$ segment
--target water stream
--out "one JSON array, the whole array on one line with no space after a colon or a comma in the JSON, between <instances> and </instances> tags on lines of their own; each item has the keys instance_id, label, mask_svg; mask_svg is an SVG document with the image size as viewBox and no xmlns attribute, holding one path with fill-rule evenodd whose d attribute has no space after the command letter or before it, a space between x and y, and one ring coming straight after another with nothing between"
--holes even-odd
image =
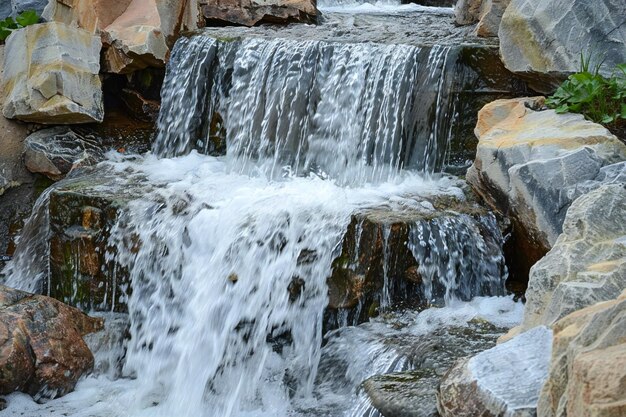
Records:
<instances>
[{"instance_id":1,"label":"water stream","mask_svg":"<svg viewBox=\"0 0 626 417\"><path fill-rule=\"evenodd\" d=\"M120 213L110 232L108 257L129 271L131 286L126 298L130 339L97 344L98 372L82 380L74 393L39 406L22 394L9 395L7 415L199 417L370 416L377 415L358 386L373 374L411 369L417 361L406 349L439 328L469 326L478 316L504 329L519 321L521 306L505 296L461 302L475 295L503 295L506 276L501 248L502 237L492 217L486 224L473 216L443 217L431 223L411 222L408 246L420 266L428 299L440 294L446 307L423 312L407 311L398 316L391 312L389 271L385 268L379 319L359 326L351 326L323 335L323 314L329 299L327 281L353 214L373 208L397 212L428 212L428 218L438 216L430 201L435 198L465 199L462 180L439 173L447 155L449 119L454 117L454 103L447 94L444 74L450 47L254 38L231 40L199 35L177 41L167 72L157 133L152 154L128 157L113 154L98 168L129 183L141 181L151 184L150 191L136 197ZM22 276L16 271L28 254L25 235L6 280L13 286L36 290L47 272ZM390 228L384 234L384 254L389 253ZM123 328L125 316L106 316Z\"/></svg>"}]
</instances>

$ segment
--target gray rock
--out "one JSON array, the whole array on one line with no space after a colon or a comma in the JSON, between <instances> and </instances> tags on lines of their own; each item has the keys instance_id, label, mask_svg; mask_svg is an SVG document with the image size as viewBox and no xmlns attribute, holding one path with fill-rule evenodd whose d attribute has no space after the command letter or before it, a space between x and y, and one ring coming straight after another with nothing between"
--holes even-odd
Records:
<instances>
[{"instance_id":1,"label":"gray rock","mask_svg":"<svg viewBox=\"0 0 626 417\"><path fill-rule=\"evenodd\" d=\"M462 25L466 25L473 24L479 21L483 0L458 0L456 5L454 9L455 13L455 20L457 24Z\"/></svg>"},{"instance_id":2,"label":"gray rock","mask_svg":"<svg viewBox=\"0 0 626 417\"><path fill-rule=\"evenodd\" d=\"M11 2L5 0L1 2L0 3L0 20L2 20L12 15L12 6Z\"/></svg>"},{"instance_id":3,"label":"gray rock","mask_svg":"<svg viewBox=\"0 0 626 417\"><path fill-rule=\"evenodd\" d=\"M48 0L11 0L11 4L12 8L13 16L17 16L21 12L29 10L35 10L40 17L44 9L48 3Z\"/></svg>"},{"instance_id":4,"label":"gray rock","mask_svg":"<svg viewBox=\"0 0 626 417\"><path fill-rule=\"evenodd\" d=\"M506 416L511 417L527 417L536 416L536 408L541 388L547 377L552 345L552 331L545 327L538 327L507 342L480 353L473 357L460 360L444 377L438 390L438 409L442 417Z\"/></svg>"},{"instance_id":5,"label":"gray rock","mask_svg":"<svg viewBox=\"0 0 626 417\"><path fill-rule=\"evenodd\" d=\"M557 76L577 71L580 67L580 54L591 54L592 64L604 61L603 72L609 74L616 64L626 62L626 3L622 0L555 0L551 1L539 0L512 0L509 6L504 13L499 30L501 56L506 66L511 72L533 74L553 74Z\"/></svg>"},{"instance_id":6,"label":"gray rock","mask_svg":"<svg viewBox=\"0 0 626 417\"><path fill-rule=\"evenodd\" d=\"M487 37L493 37L498 36L498 33L502 17L511 0L483 0L481 8L480 20L477 27L477 32L478 36Z\"/></svg>"},{"instance_id":7,"label":"gray rock","mask_svg":"<svg viewBox=\"0 0 626 417\"><path fill-rule=\"evenodd\" d=\"M38 131L27 137L24 144L24 162L29 171L45 175L53 180L60 180L76 166L92 165L103 159L103 150L96 139L92 137L81 137L72 130L65 127L56 127Z\"/></svg>"},{"instance_id":8,"label":"gray rock","mask_svg":"<svg viewBox=\"0 0 626 417\"><path fill-rule=\"evenodd\" d=\"M604 185L578 198L567 211L562 233L549 253L532 268L526 295L527 300L524 319L520 327L512 330L513 334L541 325L550 326L568 314L599 302L615 299L626 286L626 183Z\"/></svg>"},{"instance_id":9,"label":"gray rock","mask_svg":"<svg viewBox=\"0 0 626 417\"><path fill-rule=\"evenodd\" d=\"M561 232L567 209L577 197L606 183L623 180L626 175L623 162L626 158L626 146L603 127L585 120L581 115L571 114L559 115L551 110L537 111L532 108L541 108L543 99L529 99L499 100L485 106L481 111L475 132L479 139L475 161L467 174L467 180L489 205L514 219L528 234L531 245L548 250L553 246Z\"/></svg>"}]
</instances>

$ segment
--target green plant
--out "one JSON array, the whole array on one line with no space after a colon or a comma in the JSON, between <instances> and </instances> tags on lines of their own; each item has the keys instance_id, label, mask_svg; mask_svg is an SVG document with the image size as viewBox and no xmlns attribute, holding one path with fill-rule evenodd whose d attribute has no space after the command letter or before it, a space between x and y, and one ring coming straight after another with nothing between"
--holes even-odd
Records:
<instances>
[{"instance_id":1,"label":"green plant","mask_svg":"<svg viewBox=\"0 0 626 417\"><path fill-rule=\"evenodd\" d=\"M14 20L13 17L8 17L4 20L0 20L0 41L4 41L11 33L14 30L38 23L40 18L35 10L27 10L20 13Z\"/></svg>"},{"instance_id":2,"label":"green plant","mask_svg":"<svg viewBox=\"0 0 626 417\"><path fill-rule=\"evenodd\" d=\"M599 71L602 63L590 68L590 59L581 58L581 68L580 72L573 74L557 89L555 93L546 100L546 104L549 108L553 108L558 113L565 113L569 112L580 113L590 120L610 126L626 122L626 63L617 65L611 76L607 78L601 75Z\"/></svg>"}]
</instances>

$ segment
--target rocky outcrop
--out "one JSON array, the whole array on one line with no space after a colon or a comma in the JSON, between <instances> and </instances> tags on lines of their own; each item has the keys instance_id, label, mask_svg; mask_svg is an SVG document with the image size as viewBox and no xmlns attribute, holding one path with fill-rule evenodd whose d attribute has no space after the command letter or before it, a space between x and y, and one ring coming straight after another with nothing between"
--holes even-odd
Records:
<instances>
[{"instance_id":1,"label":"rocky outcrop","mask_svg":"<svg viewBox=\"0 0 626 417\"><path fill-rule=\"evenodd\" d=\"M458 0L455 6L455 20L458 25L467 25L477 23L480 17L483 0Z\"/></svg>"},{"instance_id":2,"label":"rocky outcrop","mask_svg":"<svg viewBox=\"0 0 626 417\"><path fill-rule=\"evenodd\" d=\"M501 56L506 67L515 73L533 74L534 78L541 76L547 82L558 80L565 74L579 70L581 53L591 55L592 64L604 62L603 71L610 73L616 64L626 62L626 2L619 0L599 0L591 2L587 0L556 0L552 1L530 0L512 0L503 16L499 31Z\"/></svg>"},{"instance_id":3,"label":"rocky outcrop","mask_svg":"<svg viewBox=\"0 0 626 417\"><path fill-rule=\"evenodd\" d=\"M552 345L552 331L545 327L538 327L507 342L485 351L471 358L462 359L453 366L443 378L438 391L438 410L442 417L506 416L515 417L528 417L535 416L535 410L541 388L547 377Z\"/></svg>"},{"instance_id":4,"label":"rocky outcrop","mask_svg":"<svg viewBox=\"0 0 626 417\"><path fill-rule=\"evenodd\" d=\"M38 131L27 137L24 143L24 162L29 171L42 174L55 181L60 180L75 167L95 164L104 158L102 148L94 137L81 137L69 128L61 127L57 127Z\"/></svg>"},{"instance_id":5,"label":"rocky outcrop","mask_svg":"<svg viewBox=\"0 0 626 417\"><path fill-rule=\"evenodd\" d=\"M31 394L37 399L58 397L72 391L79 378L93 367L94 357L81 337L86 334L97 331L102 327L102 320L88 317L76 309L65 305L51 298L27 293L0 286L0 394L6 394L16 391L21 391Z\"/></svg>"},{"instance_id":6,"label":"rocky outcrop","mask_svg":"<svg viewBox=\"0 0 626 417\"><path fill-rule=\"evenodd\" d=\"M189 30L197 28L198 24L197 4L195 0L186 1L148 0L126 0L113 2L102 0L87 2L76 0L57 0L51 2L43 13L46 19L77 26L91 32L101 34L104 46L103 70L107 72L127 74L148 67L163 67L169 58L170 48L182 30Z\"/></svg>"},{"instance_id":7,"label":"rocky outcrop","mask_svg":"<svg viewBox=\"0 0 626 417\"><path fill-rule=\"evenodd\" d=\"M552 247L560 234L567 209L576 198L603 183L614 181L623 173L624 165L617 163L626 160L626 146L602 126L588 121L578 114L557 114L552 110L542 110L543 98L499 100L489 104L480 111L475 133L479 140L475 162L467 173L467 180L492 208L512 217L518 231L525 234L530 246L541 249L544 253Z\"/></svg>"},{"instance_id":8,"label":"rocky outcrop","mask_svg":"<svg viewBox=\"0 0 626 417\"><path fill-rule=\"evenodd\" d=\"M521 326L512 330L509 336L539 325L552 325L567 314L596 303L616 298L626 286L626 205L626 182L603 186L577 199L569 208L563 227L563 232L550 252L531 269L524 320Z\"/></svg>"},{"instance_id":9,"label":"rocky outcrop","mask_svg":"<svg viewBox=\"0 0 626 417\"><path fill-rule=\"evenodd\" d=\"M7 38L5 53L13 59L5 60L3 78L0 90L6 96L3 111L5 117L46 124L61 124L99 122L103 119L103 109L101 85L99 76L101 43L99 38L83 30L59 23L53 22L29 26L15 31Z\"/></svg>"},{"instance_id":10,"label":"rocky outcrop","mask_svg":"<svg viewBox=\"0 0 626 417\"><path fill-rule=\"evenodd\" d=\"M553 350L548 379L542 389L538 406L539 415L547 417L566 416L614 417L623 416L626 409L626 391L623 386L626 378L626 290L617 299L597 304L575 312L558 321L553 327L554 331Z\"/></svg>"},{"instance_id":11,"label":"rocky outcrop","mask_svg":"<svg viewBox=\"0 0 626 417\"><path fill-rule=\"evenodd\" d=\"M291 23L315 23L317 19L317 13L316 2L312 0L270 0L266 1L250 0L199 0L201 11L207 26L216 25L235 25L252 26L264 23L286 24Z\"/></svg>"}]
</instances>

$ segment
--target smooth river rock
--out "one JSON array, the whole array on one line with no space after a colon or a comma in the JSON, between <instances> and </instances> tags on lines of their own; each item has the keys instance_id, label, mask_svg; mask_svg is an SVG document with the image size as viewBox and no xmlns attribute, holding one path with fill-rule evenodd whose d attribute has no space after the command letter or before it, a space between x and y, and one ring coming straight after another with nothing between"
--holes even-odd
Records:
<instances>
[{"instance_id":1,"label":"smooth river rock","mask_svg":"<svg viewBox=\"0 0 626 417\"><path fill-rule=\"evenodd\" d=\"M550 81L550 75L556 76L556 82L566 73L577 72L580 68L580 57L582 53L592 58L592 63L604 62L603 72L608 75L617 64L626 62L626 25L624 21L626 14L626 3L622 0L512 0L504 13L499 31L501 57L506 67L513 72L538 75Z\"/></svg>"},{"instance_id":2,"label":"smooth river rock","mask_svg":"<svg viewBox=\"0 0 626 417\"><path fill-rule=\"evenodd\" d=\"M538 414L543 417L583 416L588 417L620 417L626 415L626 390L624 386L626 379L626 290L615 300L599 303L573 313L558 321L554 326L553 350L548 379L542 389L538 406Z\"/></svg>"},{"instance_id":3,"label":"smooth river rock","mask_svg":"<svg viewBox=\"0 0 626 417\"><path fill-rule=\"evenodd\" d=\"M626 160L626 146L602 126L586 120L580 114L557 114L552 110L543 110L543 97L493 101L480 111L475 133L479 140L475 161L467 173L467 180L491 207L512 218L518 232L525 235L529 245L544 253L552 247L561 233L566 212L571 203L582 194L603 184L613 182L622 174L624 166L618 164Z\"/></svg>"},{"instance_id":4,"label":"smooth river rock","mask_svg":"<svg viewBox=\"0 0 626 417\"><path fill-rule=\"evenodd\" d=\"M254 26L263 23L285 24L290 23L315 23L317 19L316 1L310 0L199 0L201 11L207 26L218 25L233 25Z\"/></svg>"},{"instance_id":5,"label":"smooth river rock","mask_svg":"<svg viewBox=\"0 0 626 417\"><path fill-rule=\"evenodd\" d=\"M101 39L86 31L60 23L51 22L29 26L15 31L7 38L5 54L11 58L4 61L4 72L0 90L6 96L3 111L4 117L45 124L66 124L94 122L102 122L104 114L101 85L99 76Z\"/></svg>"},{"instance_id":6,"label":"smooth river rock","mask_svg":"<svg viewBox=\"0 0 626 417\"><path fill-rule=\"evenodd\" d=\"M536 416L535 411L541 388L547 377L552 345L552 331L545 327L538 327L507 342L480 353L473 357L460 360L450 369L441 382L438 393L438 410L442 417L505 416L510 417L527 417Z\"/></svg>"},{"instance_id":7,"label":"smooth river rock","mask_svg":"<svg viewBox=\"0 0 626 417\"><path fill-rule=\"evenodd\" d=\"M520 327L511 330L510 336L538 325L550 326L568 314L599 302L615 299L626 286L626 182L604 185L577 199L568 210L561 234L550 252L531 269L527 292L524 319Z\"/></svg>"},{"instance_id":8,"label":"smooth river rock","mask_svg":"<svg viewBox=\"0 0 626 417\"><path fill-rule=\"evenodd\" d=\"M78 379L93 368L94 359L82 336L102 328L102 320L91 318L74 308L65 305L51 298L15 290L4 286L0 286L0 394L8 394L15 391L22 391L33 395L35 399L54 398L72 391Z\"/></svg>"}]
</instances>

